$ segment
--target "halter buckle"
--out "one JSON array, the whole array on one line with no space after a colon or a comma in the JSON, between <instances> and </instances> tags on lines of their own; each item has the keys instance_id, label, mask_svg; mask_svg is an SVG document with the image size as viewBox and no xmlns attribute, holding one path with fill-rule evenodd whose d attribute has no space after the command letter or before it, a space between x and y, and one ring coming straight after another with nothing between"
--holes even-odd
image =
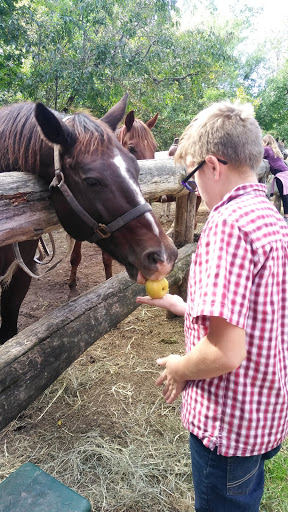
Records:
<instances>
[{"instance_id":1,"label":"halter buckle","mask_svg":"<svg viewBox=\"0 0 288 512\"><path fill-rule=\"evenodd\" d=\"M54 177L51 182L49 186L49 190L50 190L57 187L61 188L61 184L64 183L64 176L62 172L58 170L55 170L55 174Z\"/></svg>"},{"instance_id":2,"label":"halter buckle","mask_svg":"<svg viewBox=\"0 0 288 512\"><path fill-rule=\"evenodd\" d=\"M111 236L111 232L108 231L106 225L99 223L99 227L94 231L97 233L103 238L107 238Z\"/></svg>"}]
</instances>

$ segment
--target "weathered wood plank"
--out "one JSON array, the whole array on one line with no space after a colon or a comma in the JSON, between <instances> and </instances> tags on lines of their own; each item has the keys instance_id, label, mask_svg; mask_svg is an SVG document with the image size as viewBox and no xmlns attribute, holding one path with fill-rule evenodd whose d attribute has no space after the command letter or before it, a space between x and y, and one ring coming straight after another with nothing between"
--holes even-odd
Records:
<instances>
[{"instance_id":1,"label":"weathered wood plank","mask_svg":"<svg viewBox=\"0 0 288 512\"><path fill-rule=\"evenodd\" d=\"M0 245L6 245L13 242L37 238L45 232L50 231L59 227L59 222L56 213L49 200L50 194L47 185L44 181L37 177L30 174L17 172L0 173Z\"/></svg>"},{"instance_id":2,"label":"weathered wood plank","mask_svg":"<svg viewBox=\"0 0 288 512\"><path fill-rule=\"evenodd\" d=\"M188 243L192 243L194 238L194 231L196 208L196 194L186 194L188 195L177 197L176 200L176 209L174 230L173 241L177 248L181 247Z\"/></svg>"},{"instance_id":3,"label":"weathered wood plank","mask_svg":"<svg viewBox=\"0 0 288 512\"><path fill-rule=\"evenodd\" d=\"M160 196L165 195L172 195L176 196L183 195L187 195L187 190L182 186L181 181L186 174L184 167L175 165L173 158L170 157L158 160L146 160L138 161L140 168L139 185L146 200L151 200L156 199Z\"/></svg>"},{"instance_id":4,"label":"weathered wood plank","mask_svg":"<svg viewBox=\"0 0 288 512\"><path fill-rule=\"evenodd\" d=\"M24 330L0 347L0 431L24 410L75 361L78 357L101 337L115 327L139 306L135 301L136 296L144 293L144 287L134 283L128 278L127 274L123 272L65 304ZM197 244L191 244L180 249L179 256L174 269L168 278L171 287L181 282L190 264L191 255Z\"/></svg>"}]
</instances>

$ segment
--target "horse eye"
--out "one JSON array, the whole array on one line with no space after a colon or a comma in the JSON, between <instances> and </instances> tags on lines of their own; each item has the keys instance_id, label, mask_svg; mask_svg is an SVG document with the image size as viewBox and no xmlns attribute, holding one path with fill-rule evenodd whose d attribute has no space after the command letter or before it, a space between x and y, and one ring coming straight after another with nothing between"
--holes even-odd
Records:
<instances>
[{"instance_id":1,"label":"horse eye","mask_svg":"<svg viewBox=\"0 0 288 512\"><path fill-rule=\"evenodd\" d=\"M88 177L84 178L84 183L89 186L101 186L101 183L95 178L91 177Z\"/></svg>"},{"instance_id":2,"label":"horse eye","mask_svg":"<svg viewBox=\"0 0 288 512\"><path fill-rule=\"evenodd\" d=\"M134 155L136 152L135 148L133 147L135 146L128 146L128 151L132 154Z\"/></svg>"}]
</instances>

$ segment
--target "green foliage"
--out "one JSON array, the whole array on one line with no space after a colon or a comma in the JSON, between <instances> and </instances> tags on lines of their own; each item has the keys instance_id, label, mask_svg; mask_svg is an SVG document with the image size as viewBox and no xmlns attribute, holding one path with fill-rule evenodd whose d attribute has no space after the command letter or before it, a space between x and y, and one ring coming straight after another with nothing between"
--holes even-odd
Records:
<instances>
[{"instance_id":1,"label":"green foliage","mask_svg":"<svg viewBox=\"0 0 288 512\"><path fill-rule=\"evenodd\" d=\"M26 30L23 21L27 16L27 10L25 6L17 7L17 0L0 0L0 98L4 90L9 91L12 85L17 78L19 72L25 55L26 37Z\"/></svg>"},{"instance_id":2,"label":"green foliage","mask_svg":"<svg viewBox=\"0 0 288 512\"><path fill-rule=\"evenodd\" d=\"M257 113L257 119L260 125L264 130L282 138L288 139L288 62L286 62L282 69L273 77L267 81L267 86L263 92L259 96L260 104Z\"/></svg>"},{"instance_id":3,"label":"green foliage","mask_svg":"<svg viewBox=\"0 0 288 512\"><path fill-rule=\"evenodd\" d=\"M175 0L86 0L26 0L20 4L13 0L0 0L1 32L0 39L3 49L0 53L0 103L22 99L43 101L46 105L66 112L83 107L100 117L128 90L129 96L129 108L133 108L137 116L146 120L159 111L159 120L153 130L160 150L168 149L175 136L180 135L197 111L214 101L236 98L242 90L241 97L255 102L255 73L264 59L260 51L245 58L237 53L237 49L250 25L250 10L239 1L234 4L238 16L221 19L212 0L190 2L188 7L198 13L201 4L207 7L211 16L205 15L202 22L185 30L181 29L179 11ZM262 98L259 115L264 111L265 102Z\"/></svg>"}]
</instances>

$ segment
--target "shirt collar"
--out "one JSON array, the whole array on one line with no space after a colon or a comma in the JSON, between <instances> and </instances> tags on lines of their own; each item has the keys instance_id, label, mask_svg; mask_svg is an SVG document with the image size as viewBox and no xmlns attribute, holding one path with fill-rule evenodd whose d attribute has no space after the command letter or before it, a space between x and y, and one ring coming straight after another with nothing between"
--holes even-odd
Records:
<instances>
[{"instance_id":1,"label":"shirt collar","mask_svg":"<svg viewBox=\"0 0 288 512\"><path fill-rule=\"evenodd\" d=\"M266 184L256 183L249 183L243 184L237 186L233 190L226 194L223 198L212 210L213 211L217 210L226 204L227 204L233 200L237 199L239 197L246 195L253 195L266 197L267 189Z\"/></svg>"}]
</instances>

